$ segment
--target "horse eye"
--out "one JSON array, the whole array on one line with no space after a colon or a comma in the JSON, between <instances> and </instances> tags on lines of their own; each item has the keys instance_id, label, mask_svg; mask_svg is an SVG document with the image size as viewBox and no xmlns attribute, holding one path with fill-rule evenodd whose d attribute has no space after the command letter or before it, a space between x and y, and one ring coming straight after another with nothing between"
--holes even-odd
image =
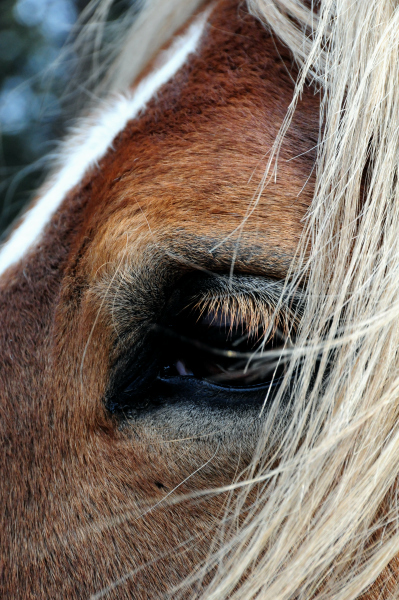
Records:
<instances>
[{"instance_id":1,"label":"horse eye","mask_svg":"<svg viewBox=\"0 0 399 600\"><path fill-rule=\"evenodd\" d=\"M286 366L278 353L288 341L278 328L266 340L264 326L251 324L242 316L219 310L211 310L199 315L195 309L181 313L175 324L165 333L163 357L159 377L165 379L178 376L202 379L224 387L246 387L275 382L283 376Z\"/></svg>"},{"instance_id":2,"label":"horse eye","mask_svg":"<svg viewBox=\"0 0 399 600\"><path fill-rule=\"evenodd\" d=\"M246 406L258 407L265 399L265 391L277 391L288 370L290 351L286 351L295 340L302 312L301 296L299 292L289 296L282 294L281 282L253 276L239 275L231 280L226 276L200 276L196 273L183 278L171 293L164 306L144 336L130 350L122 352L112 371L106 397L106 406L112 412L138 417L150 411L172 410L172 406L198 406L203 410L242 409ZM266 394L270 400L274 397Z\"/></svg>"}]
</instances>

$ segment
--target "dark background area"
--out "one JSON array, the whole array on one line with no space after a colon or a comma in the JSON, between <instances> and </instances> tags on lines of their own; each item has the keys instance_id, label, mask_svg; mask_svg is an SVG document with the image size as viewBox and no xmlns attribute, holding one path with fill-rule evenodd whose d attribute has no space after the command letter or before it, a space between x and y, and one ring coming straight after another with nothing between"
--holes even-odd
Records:
<instances>
[{"instance_id":1,"label":"dark background area","mask_svg":"<svg viewBox=\"0 0 399 600\"><path fill-rule=\"evenodd\" d=\"M88 8L89 0L0 0L0 236L27 202L43 180L51 155L57 148L57 143L64 134L73 116L78 114L84 93L79 96L77 90L82 87L86 96L90 94L90 85L86 76L90 69L90 58L79 56L73 43L82 26L76 24L84 10L92 15ZM108 30L112 33L112 26L134 4L134 0L114 0L107 18ZM94 8L100 4L100 0L93 0L89 6Z\"/></svg>"},{"instance_id":2,"label":"dark background area","mask_svg":"<svg viewBox=\"0 0 399 600\"><path fill-rule=\"evenodd\" d=\"M72 52L61 60L60 52L68 39L79 14L86 4L86 0L0 0L0 228L2 232L21 210L43 179L46 163L45 157L55 150L57 141L64 132L66 123L60 100L67 86L73 67L74 57Z\"/></svg>"}]
</instances>

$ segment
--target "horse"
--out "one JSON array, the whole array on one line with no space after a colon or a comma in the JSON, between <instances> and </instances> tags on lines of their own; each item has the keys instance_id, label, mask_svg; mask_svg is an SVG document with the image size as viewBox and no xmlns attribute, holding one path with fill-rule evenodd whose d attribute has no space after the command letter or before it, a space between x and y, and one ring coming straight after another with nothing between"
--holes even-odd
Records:
<instances>
[{"instance_id":1,"label":"horse","mask_svg":"<svg viewBox=\"0 0 399 600\"><path fill-rule=\"evenodd\" d=\"M125 31L114 29L117 51L103 79L104 93L84 111L60 149L51 173L28 209L15 224L0 253L1 557L1 597L14 599L187 598L368 600L398 598L398 536L397 475L399 471L398 386L398 240L399 6L391 1L233 0L148 0Z\"/></svg>"}]
</instances>

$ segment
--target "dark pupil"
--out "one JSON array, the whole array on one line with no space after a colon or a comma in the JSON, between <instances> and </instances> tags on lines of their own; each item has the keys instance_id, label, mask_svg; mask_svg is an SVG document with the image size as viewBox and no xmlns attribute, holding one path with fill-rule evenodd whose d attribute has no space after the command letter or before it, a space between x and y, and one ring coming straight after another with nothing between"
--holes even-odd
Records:
<instances>
[{"instance_id":1,"label":"dark pupil","mask_svg":"<svg viewBox=\"0 0 399 600\"><path fill-rule=\"evenodd\" d=\"M248 357L258 349L263 339L263 327L248 335L248 324L244 321L239 319L234 322L222 313L209 313L201 317L193 311L188 311L180 314L176 323L167 333L164 340L164 361L160 374L162 378L177 376L191 376L212 381L221 385L240 386L245 386L268 382L281 376L283 369L282 365L276 370L277 360L265 357L261 360L257 358L248 364ZM278 336L273 336L264 347L264 351L275 350L283 346L283 340Z\"/></svg>"}]
</instances>

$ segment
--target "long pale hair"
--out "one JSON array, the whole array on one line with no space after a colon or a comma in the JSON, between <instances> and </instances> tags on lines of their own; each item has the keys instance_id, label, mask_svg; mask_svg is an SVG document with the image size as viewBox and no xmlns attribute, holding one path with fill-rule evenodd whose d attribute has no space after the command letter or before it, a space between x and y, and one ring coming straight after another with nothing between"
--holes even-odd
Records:
<instances>
[{"instance_id":1,"label":"long pale hair","mask_svg":"<svg viewBox=\"0 0 399 600\"><path fill-rule=\"evenodd\" d=\"M320 132L316 166L317 177L314 197L305 224L299 252L299 263L289 285L295 285L300 278L306 278L304 312L287 379L295 374L295 388L291 393L290 415L283 427L279 427L278 398L268 416L252 467L252 478L241 492L246 497L255 486L258 498L228 547L221 549L222 564L206 594L206 598L294 598L353 599L363 595L399 551L396 480L399 469L399 389L398 366L399 330L399 87L399 3L388 0L357 2L350 0L322 0L313 7L300 0L248 0L249 8L289 47L300 67L294 98L267 170L278 167L278 148L304 86L310 82L321 95ZM383 598L397 597L399 590L387 574L379 589ZM310 243L310 256L305 255Z\"/></svg>"},{"instance_id":2,"label":"long pale hair","mask_svg":"<svg viewBox=\"0 0 399 600\"><path fill-rule=\"evenodd\" d=\"M304 86L312 85L321 98L320 133L317 151L315 195L306 218L297 258L286 283L288 290L306 282L300 330L294 348L290 348L290 364L285 381L264 420L263 432L250 467L234 488L219 542L187 585L211 572L212 576L203 598L272 599L355 599L365 593L399 551L396 480L399 469L399 381L398 372L399 318L399 3L395 0L321 0L313 5L304 0L248 0L249 10L289 47L300 70L292 103L269 160L263 182L263 188L279 165L279 147ZM149 0L125 38L125 46L137 61L125 61L123 49L101 84L110 91L125 88L164 42L200 4L200 0ZM393 577L382 590L383 598L399 596Z\"/></svg>"}]
</instances>

